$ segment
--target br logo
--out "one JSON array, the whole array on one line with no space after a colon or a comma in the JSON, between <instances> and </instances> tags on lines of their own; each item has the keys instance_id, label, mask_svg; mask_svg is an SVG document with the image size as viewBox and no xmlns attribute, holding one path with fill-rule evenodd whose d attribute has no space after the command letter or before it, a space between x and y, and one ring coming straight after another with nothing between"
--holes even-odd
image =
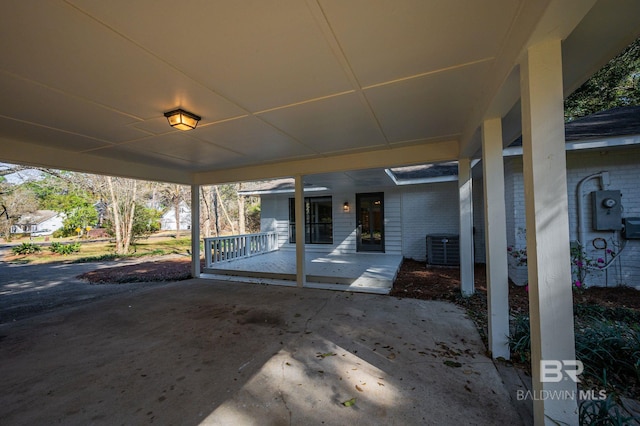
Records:
<instances>
[{"instance_id":1,"label":"br logo","mask_svg":"<svg viewBox=\"0 0 640 426\"><path fill-rule=\"evenodd\" d=\"M578 360L540 360L541 378L541 382L559 382L568 378L577 383L580 383L579 375L583 373L584 367L582 362Z\"/></svg>"}]
</instances>

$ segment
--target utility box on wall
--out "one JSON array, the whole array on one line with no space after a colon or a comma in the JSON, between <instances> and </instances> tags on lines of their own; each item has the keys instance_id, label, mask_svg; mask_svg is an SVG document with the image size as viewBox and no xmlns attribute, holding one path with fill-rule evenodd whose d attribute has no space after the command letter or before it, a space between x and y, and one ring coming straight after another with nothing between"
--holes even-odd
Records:
<instances>
[{"instance_id":1,"label":"utility box on wall","mask_svg":"<svg viewBox=\"0 0 640 426\"><path fill-rule=\"evenodd\" d=\"M617 190L604 190L602 191L593 191L592 194L593 218L593 228L597 231L614 231L622 229L622 220L621 193Z\"/></svg>"},{"instance_id":2,"label":"utility box on wall","mask_svg":"<svg viewBox=\"0 0 640 426\"><path fill-rule=\"evenodd\" d=\"M640 239L640 217L630 217L624 219L624 226L623 237L626 239Z\"/></svg>"}]
</instances>

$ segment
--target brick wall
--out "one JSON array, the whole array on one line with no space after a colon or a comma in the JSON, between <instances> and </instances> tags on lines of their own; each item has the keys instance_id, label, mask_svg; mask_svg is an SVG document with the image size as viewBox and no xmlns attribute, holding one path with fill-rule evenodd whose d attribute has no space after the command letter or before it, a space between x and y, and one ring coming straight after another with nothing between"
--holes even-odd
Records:
<instances>
[{"instance_id":1,"label":"brick wall","mask_svg":"<svg viewBox=\"0 0 640 426\"><path fill-rule=\"evenodd\" d=\"M640 147L632 149L611 149L604 151L575 151L567 153L567 175L569 210L570 236L571 240L576 240L578 235L577 186L580 181L589 175L608 170L610 178L610 185L608 189L622 191L623 217L640 217ZM595 270L588 275L586 281L588 285L604 285L613 286L622 284L640 287L640 240L628 240L624 248L625 241L621 239L620 232L604 231L593 231L590 192L601 189L599 180L589 180L583 187L583 218L587 232L583 243L588 257L595 261L599 258L610 260L612 255L603 250L594 249L592 242L597 237L605 240L608 248L619 254L615 262L605 271ZM508 245L521 249L526 243L525 237L524 192L522 178L522 160L519 156L505 159L505 177L507 208ZM526 269L516 267L511 261L510 276L517 283L526 282Z\"/></svg>"},{"instance_id":2,"label":"brick wall","mask_svg":"<svg viewBox=\"0 0 640 426\"><path fill-rule=\"evenodd\" d=\"M459 207L457 182L437 183L404 187L402 191L402 251L404 256L410 258L422 261L426 261L426 234L459 234Z\"/></svg>"}]
</instances>

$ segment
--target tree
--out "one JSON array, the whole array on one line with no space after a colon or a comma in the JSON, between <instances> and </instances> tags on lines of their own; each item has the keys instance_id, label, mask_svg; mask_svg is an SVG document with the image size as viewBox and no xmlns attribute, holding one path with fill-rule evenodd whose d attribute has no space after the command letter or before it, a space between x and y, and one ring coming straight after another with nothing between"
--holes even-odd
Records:
<instances>
[{"instance_id":1,"label":"tree","mask_svg":"<svg viewBox=\"0 0 640 426\"><path fill-rule=\"evenodd\" d=\"M176 232L177 237L180 233L180 223L181 219L180 214L180 204L188 199L188 192L186 186L175 184L159 184L159 188L158 192L163 204L167 207L174 209Z\"/></svg>"},{"instance_id":2,"label":"tree","mask_svg":"<svg viewBox=\"0 0 640 426\"><path fill-rule=\"evenodd\" d=\"M637 39L619 55L611 60L565 100L565 120L569 121L601 111L617 107L635 105L640 105L640 39Z\"/></svg>"},{"instance_id":3,"label":"tree","mask_svg":"<svg viewBox=\"0 0 640 426\"><path fill-rule=\"evenodd\" d=\"M242 183L238 183L236 192L238 207L238 227L240 235L246 234L246 216L245 197L239 194L242 189Z\"/></svg>"},{"instance_id":4,"label":"tree","mask_svg":"<svg viewBox=\"0 0 640 426\"><path fill-rule=\"evenodd\" d=\"M160 230L160 221L161 213L157 210L146 207L140 204L137 204L134 216L132 234L132 244L139 238L145 237Z\"/></svg>"},{"instance_id":5,"label":"tree","mask_svg":"<svg viewBox=\"0 0 640 426\"><path fill-rule=\"evenodd\" d=\"M28 182L24 184L32 190L38 199L40 208L52 210L66 215L60 234L64 236L76 235L77 229L85 230L88 226L95 226L98 221L98 212L95 206L96 197L91 188L84 187L83 183L82 174L46 169L40 169L45 173L43 179Z\"/></svg>"},{"instance_id":6,"label":"tree","mask_svg":"<svg viewBox=\"0 0 640 426\"><path fill-rule=\"evenodd\" d=\"M11 228L18 222L22 215L37 210L38 206L37 200L33 193L26 187L22 185L13 185L4 181L0 183L0 233L7 241L11 241Z\"/></svg>"},{"instance_id":7,"label":"tree","mask_svg":"<svg viewBox=\"0 0 640 426\"><path fill-rule=\"evenodd\" d=\"M77 207L68 212L63 224L62 233L63 236L68 236L75 235L77 229L85 230L89 227L95 227L98 221L98 213L96 209L92 204L88 204Z\"/></svg>"},{"instance_id":8,"label":"tree","mask_svg":"<svg viewBox=\"0 0 640 426\"><path fill-rule=\"evenodd\" d=\"M132 179L116 178L108 176L105 178L108 194L111 224L113 224L113 231L116 241L116 246L115 250L116 254L127 254L132 240L137 197L137 181Z\"/></svg>"}]
</instances>

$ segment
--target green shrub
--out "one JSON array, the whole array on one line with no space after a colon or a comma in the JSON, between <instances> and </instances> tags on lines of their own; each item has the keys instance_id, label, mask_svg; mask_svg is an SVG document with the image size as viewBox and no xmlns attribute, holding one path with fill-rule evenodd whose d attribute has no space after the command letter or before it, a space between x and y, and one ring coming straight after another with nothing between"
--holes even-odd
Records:
<instances>
[{"instance_id":1,"label":"green shrub","mask_svg":"<svg viewBox=\"0 0 640 426\"><path fill-rule=\"evenodd\" d=\"M13 254L20 255L25 255L37 253L41 251L41 247L37 245L32 243L27 243L25 242L18 246L13 247L12 250Z\"/></svg>"},{"instance_id":2,"label":"green shrub","mask_svg":"<svg viewBox=\"0 0 640 426\"><path fill-rule=\"evenodd\" d=\"M528 315L517 315L513 321L513 327L511 335L509 337L509 344L511 353L523 363L530 363L530 323Z\"/></svg>"},{"instance_id":3,"label":"green shrub","mask_svg":"<svg viewBox=\"0 0 640 426\"><path fill-rule=\"evenodd\" d=\"M68 244L64 244L57 242L51 243L50 250L51 252L63 255L68 255L74 253L79 252L82 245L78 242Z\"/></svg>"},{"instance_id":4,"label":"green shrub","mask_svg":"<svg viewBox=\"0 0 640 426\"><path fill-rule=\"evenodd\" d=\"M610 394L605 400L586 400L581 403L579 409L579 425L585 425L614 426L621 425L619 426L633 424L640 419L629 416L622 411Z\"/></svg>"},{"instance_id":5,"label":"green shrub","mask_svg":"<svg viewBox=\"0 0 640 426\"><path fill-rule=\"evenodd\" d=\"M575 319L575 342L576 358L584 363L583 382L587 385L615 389L636 388L640 382L640 327L634 322L614 320L609 318L628 318L633 320L636 318L633 312L628 312L622 309L582 307L576 310L582 314ZM512 325L512 333L509 339L510 349L514 357L521 362L530 363L531 359L530 350L530 339L529 318L525 315L519 315L514 318Z\"/></svg>"}]
</instances>

